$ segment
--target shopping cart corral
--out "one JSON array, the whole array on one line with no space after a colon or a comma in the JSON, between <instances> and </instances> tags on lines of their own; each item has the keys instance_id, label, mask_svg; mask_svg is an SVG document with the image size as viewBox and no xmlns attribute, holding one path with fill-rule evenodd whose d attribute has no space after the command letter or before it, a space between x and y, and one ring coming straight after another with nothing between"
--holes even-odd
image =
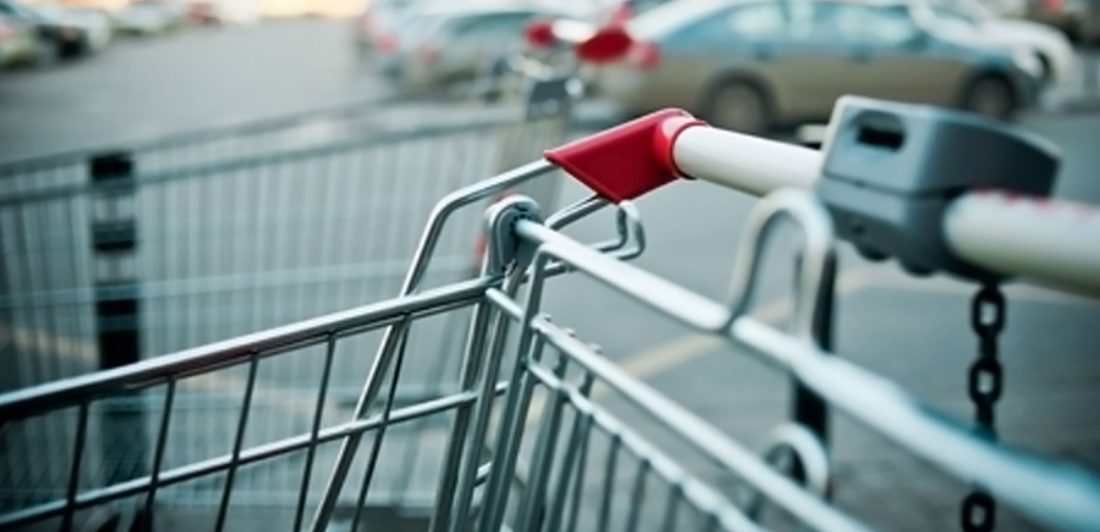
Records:
<instances>
[{"instance_id":1,"label":"shopping cart corral","mask_svg":"<svg viewBox=\"0 0 1100 532\"><path fill-rule=\"evenodd\" d=\"M101 371L0 395L6 459L13 463L41 460L43 449L13 446L46 417L67 432L51 435L68 447L55 459L54 485L6 506L2 525L42 523L68 528L102 507L127 508L137 524L222 529L280 526L318 530L350 528L457 530L748 530L804 524L819 530L863 530L862 518L829 503L836 479L830 463L826 419L830 410L851 418L898 447L975 488L963 507L969 530L989 529L995 501L1048 528L1086 531L1100 526L1100 479L1077 466L1031 454L996 441L992 413L1000 388L995 339L1004 303L996 284L1011 275L1093 295L1100 289L1096 209L1042 198L1052 186L1057 157L1042 142L1002 125L953 112L850 98L839 103L822 152L710 128L679 111L665 111L545 152L545 158L449 193L435 206L396 297ZM893 257L913 272L943 271L976 283L975 320L983 348L972 376L979 431L917 400L900 386L848 361L828 344L827 325L838 234L874 258ZM544 312L543 301L552 276L584 276L702 334L709 335L791 377L802 407L773 433L772 445L761 455L639 380ZM645 250L644 229L632 200L678 177L706 180L763 196L744 227L727 300L705 297L627 262ZM185 390L198 380L229 375L234 403L219 452L199 460L181 460L173 451L190 443L174 433ZM792 322L784 330L747 313L759 277L762 251L782 219L792 221L800 236ZM152 412L137 438L149 441L146 471L114 481L95 471L104 404L119 396L149 404ZM479 270L459 278L431 279L426 275L448 248L447 230L467 212L486 218L487 249ZM263 376L269 367L296 356L300 378L314 382L309 401L298 401L285 435L262 431L256 407L263 396L286 394ZM558 211L522 195L505 197L483 211L484 200L550 177L560 167L598 193ZM437 354L416 344L444 342L455 368L441 393L411 401L396 401L402 387ZM333 412L328 401L343 357L367 358L376 347L353 412ZM563 234L562 228L609 208L614 214L610 239L587 245ZM248 505L241 500L269 470L298 481L293 502L261 494ZM191 483L204 483L219 494L215 503L182 516L170 495ZM410 445L400 433L417 425L417 465L395 470ZM431 329L432 320L461 315L462 332ZM262 518L246 513L268 499ZM1018 227L1007 239L999 236L1003 226ZM617 407L629 407L634 416L628 423Z\"/></svg>"}]
</instances>

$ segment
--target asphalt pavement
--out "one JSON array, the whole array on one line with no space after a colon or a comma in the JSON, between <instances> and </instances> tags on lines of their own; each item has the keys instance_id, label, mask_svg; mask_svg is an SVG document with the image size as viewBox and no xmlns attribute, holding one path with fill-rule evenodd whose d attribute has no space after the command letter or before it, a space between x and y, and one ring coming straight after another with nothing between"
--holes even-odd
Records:
<instances>
[{"instance_id":1,"label":"asphalt pavement","mask_svg":"<svg viewBox=\"0 0 1100 532\"><path fill-rule=\"evenodd\" d=\"M0 79L0 161L78 149L126 145L158 136L390 96L396 92L356 61L347 22L305 19L267 23L250 28L188 30L164 37L118 42L99 56L52 70L5 74ZM155 199L140 204L146 218L184 221L153 224L159 234L208 235L207 246L234 258L232 239L217 234L236 223L250 230L273 223L267 204L286 207L307 222L315 213L291 209L314 200L328 207L316 233L284 228L283 236L317 244L292 257L279 256L277 240L269 243L260 259L330 278L354 274L354 266L382 257L389 265L385 287L361 285L346 291L297 277L286 291L257 284L249 296L168 301L152 307L155 323L210 321L214 334L175 332L148 348L152 351L171 350L358 303L394 286L420 223L386 210L427 211L430 203L392 199L439 192L499 167L499 159L465 157L494 139L472 133L446 157L413 147L393 167L378 166L381 157L354 150L323 163L224 172L235 184L230 193L202 185L164 186ZM727 345L688 329L581 276L551 280L545 307L557 322L572 328L630 372L752 448L761 445L770 430L785 419L791 390L784 374ZM998 417L1000 437L1011 445L1068 459L1100 475L1100 428L1093 409L1100 403L1100 304L1025 283L1009 283L1008 329L1000 341L1007 382ZM918 279L905 275L892 263L869 263L845 247L838 277L836 353L902 385L923 401L965 421L972 415L965 391L966 369L978 349L966 315L975 286L944 278ZM840 415L834 423L832 448L836 461L835 497L839 504L885 529L925 530L955 527L958 502L967 490ZM647 251L636 264L705 295L721 300L727 292L741 228L755 199L682 181L637 202L646 224ZM1056 195L1099 204L1100 116L1052 105L1021 117L1021 125L1055 143L1064 155ZM764 260L765 287L753 310L764 320L781 323L790 314L791 234L787 235ZM242 281L233 268L255 265L254 257L204 263L201 246L174 251L153 247L149 264L171 275ZM317 186L301 196L279 192L273 198L256 191L260 179L293 179L297 172L317 175ZM390 176L382 192L364 193L363 205L356 202L354 173L368 169ZM233 423L209 412L218 400L194 406L195 432ZM611 219L600 218L569 230L580 239L595 240L611 234ZM279 410L300 397L272 387L269 406L280 415L308 417L309 410ZM424 164L462 171L453 181L416 182ZM199 390L228 395L240 383L234 377L197 384ZM253 485L296 487L284 471L258 477ZM365 361L339 366L351 396ZM195 441L187 458L202 460L225 449ZM304 357L283 369L283 376L317 375ZM310 142L340 140L343 129L309 129ZM705 460L682 455L697 473L723 481ZM585 195L579 186L564 183L559 204ZM1003 529L1028 529L1033 526L1007 513ZM645 414L619 409L637 426L646 427ZM77 356L94 357L93 347L69 347ZM387 237L378 243L359 238L373 231ZM346 269L320 269L327 256ZM1057 100L1073 99L1075 88L1062 89ZM346 415L348 397L331 412ZM261 316L233 322L239 312ZM185 292L199 285L184 283L174 289ZM42 322L30 319L19 325L29 329ZM468 267L455 258L454 272ZM468 243L450 249L456 257ZM601 396L615 404L614 391Z\"/></svg>"}]
</instances>

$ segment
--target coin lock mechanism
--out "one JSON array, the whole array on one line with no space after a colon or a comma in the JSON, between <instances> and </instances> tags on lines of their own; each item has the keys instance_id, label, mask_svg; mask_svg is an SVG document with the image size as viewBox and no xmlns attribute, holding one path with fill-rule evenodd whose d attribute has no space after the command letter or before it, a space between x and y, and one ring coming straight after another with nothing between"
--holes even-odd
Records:
<instances>
[{"instance_id":1,"label":"coin lock mechanism","mask_svg":"<svg viewBox=\"0 0 1100 532\"><path fill-rule=\"evenodd\" d=\"M944 211L953 199L974 189L993 189L1033 196L1049 196L1059 164L1057 150L1043 139L1012 126L969 113L926 106L887 102L859 97L843 97L835 107L824 146L825 160L816 191L832 213L839 236L855 244L864 256L874 259L896 258L906 270L919 275L941 271L976 280L993 281L1002 276L966 263L952 253L943 236Z\"/></svg>"}]
</instances>

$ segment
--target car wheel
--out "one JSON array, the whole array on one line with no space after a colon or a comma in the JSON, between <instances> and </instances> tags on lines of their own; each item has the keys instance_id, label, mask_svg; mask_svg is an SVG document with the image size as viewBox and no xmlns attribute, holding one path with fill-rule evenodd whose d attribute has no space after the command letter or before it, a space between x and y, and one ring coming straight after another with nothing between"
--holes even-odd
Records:
<instances>
[{"instance_id":1,"label":"car wheel","mask_svg":"<svg viewBox=\"0 0 1100 532\"><path fill-rule=\"evenodd\" d=\"M966 110L986 116L1002 120L1010 118L1017 108L1017 99L1013 88L1008 81L997 75L983 75L971 82L964 95L963 106Z\"/></svg>"},{"instance_id":2,"label":"car wheel","mask_svg":"<svg viewBox=\"0 0 1100 532\"><path fill-rule=\"evenodd\" d=\"M772 126L772 114L769 100L762 89L751 83L743 81L728 81L718 86L711 94L705 106L705 116L714 125L718 127L750 134L762 134L768 132Z\"/></svg>"}]
</instances>

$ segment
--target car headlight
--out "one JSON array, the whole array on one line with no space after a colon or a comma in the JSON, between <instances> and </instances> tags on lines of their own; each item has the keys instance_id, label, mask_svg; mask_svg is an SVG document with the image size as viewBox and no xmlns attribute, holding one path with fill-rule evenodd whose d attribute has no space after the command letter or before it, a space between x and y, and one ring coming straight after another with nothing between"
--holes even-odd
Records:
<instances>
[{"instance_id":1,"label":"car headlight","mask_svg":"<svg viewBox=\"0 0 1100 532\"><path fill-rule=\"evenodd\" d=\"M1028 74L1037 77L1042 76L1043 70L1043 66L1036 54L1029 50L1023 49L1018 49L1013 52L1013 61L1018 68Z\"/></svg>"}]
</instances>

